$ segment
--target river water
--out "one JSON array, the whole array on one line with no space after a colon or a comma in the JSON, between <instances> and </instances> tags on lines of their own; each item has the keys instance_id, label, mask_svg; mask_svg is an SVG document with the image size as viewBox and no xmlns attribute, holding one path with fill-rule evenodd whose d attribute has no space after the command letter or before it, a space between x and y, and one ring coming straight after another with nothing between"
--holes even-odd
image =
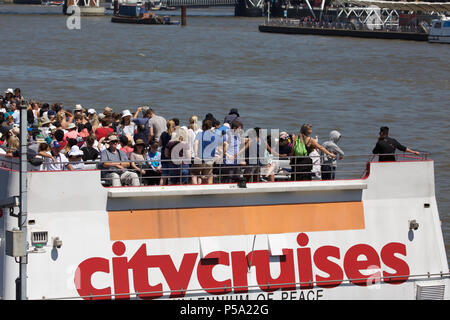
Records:
<instances>
[{"instance_id":1,"label":"river water","mask_svg":"<svg viewBox=\"0 0 450 320\"><path fill-rule=\"evenodd\" d=\"M188 9L187 27L115 24L110 22L110 17L81 17L81 30L69 30L66 26L66 17L60 14L61 9L36 6L0 5L0 38L2 42L0 58L0 89L20 87L25 96L52 103L61 102L70 109L78 102L85 107L101 109L108 105L118 110L129 109L133 112L139 105L149 105L166 118L178 117L184 125L192 114L197 114L201 119L210 111L221 121L231 108L238 108L246 128L256 126L297 132L302 123L313 123L315 133L322 142L333 128L339 130L344 137L340 143L347 154L369 154L375 144L379 127L385 124L391 128L391 135L410 148L429 151L435 161L436 191L448 257L450 257L450 125L450 46L409 41L383 40L271 34L258 33L258 26L265 18L233 18L233 8Z\"/></svg>"}]
</instances>

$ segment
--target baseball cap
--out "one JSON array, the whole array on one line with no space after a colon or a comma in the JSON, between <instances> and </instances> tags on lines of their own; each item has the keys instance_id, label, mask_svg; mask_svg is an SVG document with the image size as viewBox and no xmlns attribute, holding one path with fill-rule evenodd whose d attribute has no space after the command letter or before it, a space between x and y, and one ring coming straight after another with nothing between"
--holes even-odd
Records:
<instances>
[{"instance_id":1,"label":"baseball cap","mask_svg":"<svg viewBox=\"0 0 450 320\"><path fill-rule=\"evenodd\" d=\"M96 112L96 110L92 108L90 109L88 109L88 114L95 114Z\"/></svg>"},{"instance_id":2,"label":"baseball cap","mask_svg":"<svg viewBox=\"0 0 450 320\"><path fill-rule=\"evenodd\" d=\"M80 112L83 108L81 104L76 104L75 106L75 110L78 110L76 111L80 110Z\"/></svg>"},{"instance_id":3,"label":"baseball cap","mask_svg":"<svg viewBox=\"0 0 450 320\"><path fill-rule=\"evenodd\" d=\"M58 141L54 140L52 142L51 140L50 147L53 148L59 148L61 147Z\"/></svg>"}]
</instances>

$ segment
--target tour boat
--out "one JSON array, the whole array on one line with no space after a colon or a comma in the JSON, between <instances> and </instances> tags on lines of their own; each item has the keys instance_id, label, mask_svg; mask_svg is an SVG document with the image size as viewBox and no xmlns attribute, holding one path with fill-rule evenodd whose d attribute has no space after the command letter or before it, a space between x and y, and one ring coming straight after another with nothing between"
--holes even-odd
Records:
<instances>
[{"instance_id":1,"label":"tour boat","mask_svg":"<svg viewBox=\"0 0 450 320\"><path fill-rule=\"evenodd\" d=\"M432 21L432 25L429 33L428 40L429 42L440 43L450 43L450 17L443 17L440 19L436 19Z\"/></svg>"},{"instance_id":2,"label":"tour boat","mask_svg":"<svg viewBox=\"0 0 450 320\"><path fill-rule=\"evenodd\" d=\"M125 187L104 187L101 183L101 172L96 169L80 171L19 171L19 159L2 158L0 162L0 248L0 296L4 299L15 299L19 286L26 299L259 299L303 300L343 299L450 299L450 275L436 199L434 177L434 162L427 158L400 157L396 162L363 161L364 173L360 179L321 181L286 181L258 183L232 183L201 185L180 185ZM19 205L27 215L25 222L17 209ZM16 262L26 257L26 265ZM23 225L18 231L19 216Z\"/></svg>"}]
</instances>

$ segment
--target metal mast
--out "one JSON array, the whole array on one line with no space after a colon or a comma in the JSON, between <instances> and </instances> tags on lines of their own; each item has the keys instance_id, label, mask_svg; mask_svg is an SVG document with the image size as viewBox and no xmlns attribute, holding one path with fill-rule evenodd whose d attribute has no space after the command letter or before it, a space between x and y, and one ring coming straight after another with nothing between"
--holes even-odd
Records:
<instances>
[{"instance_id":1,"label":"metal mast","mask_svg":"<svg viewBox=\"0 0 450 320\"><path fill-rule=\"evenodd\" d=\"M23 232L25 241L23 242L25 255L19 258L19 263L20 267L19 272L19 277L17 287L17 299L22 300L27 300L27 257L27 150L28 146L27 113L27 103L22 102L20 108L20 172L19 176L20 182L19 207L18 224L19 230Z\"/></svg>"}]
</instances>

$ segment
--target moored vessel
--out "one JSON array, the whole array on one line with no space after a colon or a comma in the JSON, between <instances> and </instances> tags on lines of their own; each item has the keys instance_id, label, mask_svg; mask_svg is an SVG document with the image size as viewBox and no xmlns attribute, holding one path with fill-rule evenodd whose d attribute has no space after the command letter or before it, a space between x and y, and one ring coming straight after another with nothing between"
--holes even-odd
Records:
<instances>
[{"instance_id":1,"label":"moored vessel","mask_svg":"<svg viewBox=\"0 0 450 320\"><path fill-rule=\"evenodd\" d=\"M432 24L428 38L429 43L430 42L437 43L450 43L450 17L443 16L441 19L437 19L432 21Z\"/></svg>"},{"instance_id":2,"label":"moored vessel","mask_svg":"<svg viewBox=\"0 0 450 320\"><path fill-rule=\"evenodd\" d=\"M121 4L117 6L117 10L114 10L114 14L112 18L111 17L111 22L120 23L145 24L164 24L168 25L173 24L179 24L175 21L171 21L170 16L159 16L150 11L148 11L144 5L134 4Z\"/></svg>"}]
</instances>

